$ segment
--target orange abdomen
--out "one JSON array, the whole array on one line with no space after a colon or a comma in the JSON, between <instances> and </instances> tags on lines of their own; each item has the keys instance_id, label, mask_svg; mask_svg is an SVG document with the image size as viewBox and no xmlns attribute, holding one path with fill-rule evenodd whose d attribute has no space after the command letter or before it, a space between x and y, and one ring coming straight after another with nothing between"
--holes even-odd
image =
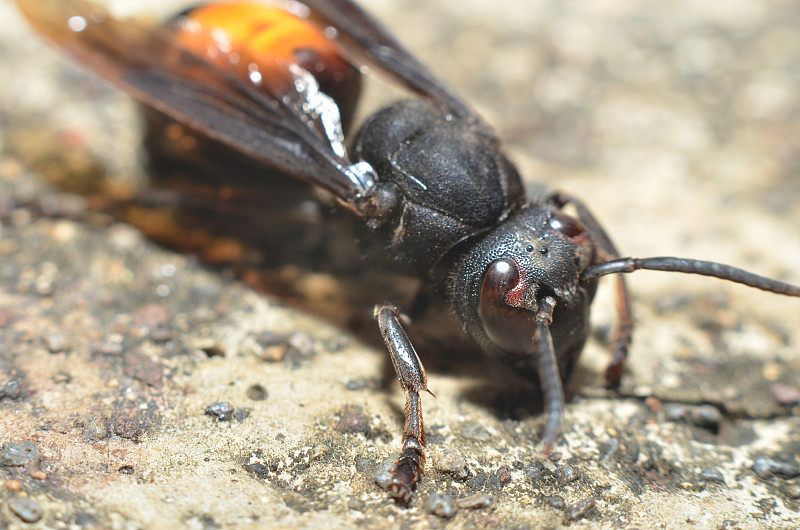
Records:
<instances>
[{"instance_id":1,"label":"orange abdomen","mask_svg":"<svg viewBox=\"0 0 800 530\"><path fill-rule=\"evenodd\" d=\"M181 14L172 23L182 44L222 69L250 79L274 97L278 98L292 90L293 78L288 69L290 64L296 64L314 75L322 90L336 101L340 109L344 124L348 123L354 111L360 88L360 73L340 56L337 42L325 35L323 31L308 21L277 7L255 2L243 0L231 2L213 3L196 7Z\"/></svg>"}]
</instances>

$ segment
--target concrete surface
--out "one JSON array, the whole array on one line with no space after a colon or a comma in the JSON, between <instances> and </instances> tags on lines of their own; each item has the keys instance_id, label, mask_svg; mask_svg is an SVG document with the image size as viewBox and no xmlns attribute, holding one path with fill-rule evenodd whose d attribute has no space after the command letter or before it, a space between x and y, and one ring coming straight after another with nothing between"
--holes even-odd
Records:
<instances>
[{"instance_id":1,"label":"concrete surface","mask_svg":"<svg viewBox=\"0 0 800 530\"><path fill-rule=\"evenodd\" d=\"M330 262L287 261L299 244L250 249L235 237L188 229L169 214L139 220L143 226L165 227L161 238L87 209L78 198L58 192L113 191L142 183L138 110L123 95L84 75L45 46L22 24L8 0L0 2L0 528L226 528L230 527L499 528L798 528L800 516L800 302L702 278L642 272L630 277L638 325L630 362L619 392L604 388L601 377L613 313L612 289L604 288L594 306L595 333L570 384L566 431L555 459L544 459L538 446L542 426L535 386L436 336L419 348L437 398L423 398L429 441L427 472L409 509L393 505L374 480L399 449L403 401L368 313L369 304L389 298L391 280L329 274ZM748 0L720 3L607 0L525 2L429 1L377 1L364 3L501 131L526 177L585 198L625 254L689 256L726 262L798 284L800 279L800 13L797 2ZM180 7L177 1L120 2L114 5L156 19ZM384 86L370 86L362 113L391 97Z\"/></svg>"}]
</instances>

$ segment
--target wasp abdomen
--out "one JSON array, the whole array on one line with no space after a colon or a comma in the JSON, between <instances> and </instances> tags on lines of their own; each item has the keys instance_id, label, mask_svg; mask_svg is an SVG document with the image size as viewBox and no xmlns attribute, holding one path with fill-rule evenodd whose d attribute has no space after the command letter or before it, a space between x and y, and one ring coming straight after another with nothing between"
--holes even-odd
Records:
<instances>
[{"instance_id":1,"label":"wasp abdomen","mask_svg":"<svg viewBox=\"0 0 800 530\"><path fill-rule=\"evenodd\" d=\"M360 91L360 72L341 57L337 43L322 30L307 20L277 7L250 1L235 1L202 5L185 11L170 22L181 44L206 60L261 87L274 97L280 98L293 90L294 77L289 70L289 65L295 64L314 75L321 89L336 101L345 124L350 122Z\"/></svg>"}]
</instances>

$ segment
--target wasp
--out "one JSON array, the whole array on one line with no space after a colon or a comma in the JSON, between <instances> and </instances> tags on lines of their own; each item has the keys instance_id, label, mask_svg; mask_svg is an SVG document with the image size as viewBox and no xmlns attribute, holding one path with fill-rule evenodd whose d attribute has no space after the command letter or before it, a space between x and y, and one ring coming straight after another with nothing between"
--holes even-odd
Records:
<instances>
[{"instance_id":1,"label":"wasp","mask_svg":"<svg viewBox=\"0 0 800 530\"><path fill-rule=\"evenodd\" d=\"M103 7L81 0L14 0L34 27L69 55L152 108L246 156L327 192L362 224L369 237L374 265L422 279L431 293L448 303L461 322L465 333L490 357L536 370L544 400L543 452L552 453L561 433L565 404L563 385L588 338L590 308L600 277L615 274L618 316L606 378L611 387L619 384L632 339L633 317L630 297L623 274L645 269L704 275L787 296L800 297L800 288L720 263L672 257L624 258L587 206L573 195L558 191L535 197L527 195L518 169L504 153L498 133L422 64L375 19L350 0L304 0L286 10L243 0L191 8L162 27L113 18ZM374 306L374 314L406 399L402 444L387 490L401 505L409 502L423 471L425 439L420 394L429 391L424 365L404 329L399 308L389 301ZM358 95L361 74L367 67L415 95L373 113L357 130L345 137Z\"/></svg>"}]
</instances>

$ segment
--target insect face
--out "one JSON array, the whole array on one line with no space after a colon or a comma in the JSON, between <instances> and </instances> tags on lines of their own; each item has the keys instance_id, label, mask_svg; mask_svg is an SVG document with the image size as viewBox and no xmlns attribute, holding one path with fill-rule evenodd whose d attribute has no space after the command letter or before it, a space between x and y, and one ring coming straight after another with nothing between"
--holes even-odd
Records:
<instances>
[{"instance_id":1,"label":"insect face","mask_svg":"<svg viewBox=\"0 0 800 530\"><path fill-rule=\"evenodd\" d=\"M580 284L580 273L595 260L596 250L579 221L557 210L543 207L524 209L478 243L461 262L451 285L451 292L467 292L467 296L459 297L458 309L464 320L468 331L483 348L494 356L505 360L535 363L537 354L533 339L534 320L545 298L551 298L555 304L552 329L554 345L567 370L571 364L566 353L579 351L585 339L589 307L595 291L595 283Z\"/></svg>"}]
</instances>

